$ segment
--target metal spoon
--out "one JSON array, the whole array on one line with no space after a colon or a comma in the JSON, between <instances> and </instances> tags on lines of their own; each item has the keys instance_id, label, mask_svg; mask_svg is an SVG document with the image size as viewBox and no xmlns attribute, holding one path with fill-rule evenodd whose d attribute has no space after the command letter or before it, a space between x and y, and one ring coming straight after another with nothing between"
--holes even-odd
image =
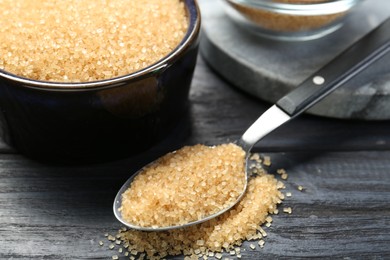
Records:
<instances>
[{"instance_id":1,"label":"metal spoon","mask_svg":"<svg viewBox=\"0 0 390 260\"><path fill-rule=\"evenodd\" d=\"M237 204L246 192L248 178L248 163L251 150L255 143L277 128L308 109L321 100L334 90L342 85L369 66L384 55L390 50L390 17L374 30L365 36L342 53L306 80L299 86L278 101L255 121L242 136L237 143L246 153L246 183L243 191L237 199ZM115 198L113 208L114 214L119 221L130 228L137 230L148 231L162 231L186 227L191 225L198 224L216 217L231 209L235 204L216 213L205 218L182 225L156 228L152 227L143 227L134 225L124 220L119 209L121 205L122 194L129 188L135 176L139 174L142 169L129 178L121 188Z\"/></svg>"}]
</instances>

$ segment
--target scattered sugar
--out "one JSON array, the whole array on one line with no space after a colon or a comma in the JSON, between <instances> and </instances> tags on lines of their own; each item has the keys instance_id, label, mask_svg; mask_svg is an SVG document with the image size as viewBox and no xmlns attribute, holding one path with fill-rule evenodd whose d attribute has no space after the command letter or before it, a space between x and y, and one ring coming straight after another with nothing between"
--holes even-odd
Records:
<instances>
[{"instance_id":1,"label":"scattered sugar","mask_svg":"<svg viewBox=\"0 0 390 260\"><path fill-rule=\"evenodd\" d=\"M270 211L270 205L276 206L278 204L280 192L276 187L277 181L273 175L265 174L252 177L248 186L248 190L243 199L231 210L216 218L198 225L180 229L162 232L146 232L131 230L124 232L120 232L122 243L129 243L129 250L134 250L134 256L139 252L145 252L148 258L163 258L168 255L180 255L178 254L190 255L194 254L200 257L203 255L214 256L218 259L223 258L221 252L225 251L228 252L235 251L237 259L241 257L241 253L239 247L243 241L253 239L260 239L267 236L265 230L258 226L272 220L266 217L274 211ZM200 240L204 241L204 245L197 245Z\"/></svg>"},{"instance_id":2,"label":"scattered sugar","mask_svg":"<svg viewBox=\"0 0 390 260\"><path fill-rule=\"evenodd\" d=\"M269 156L264 156L263 164L266 166L271 166L271 160Z\"/></svg>"},{"instance_id":3,"label":"scattered sugar","mask_svg":"<svg viewBox=\"0 0 390 260\"><path fill-rule=\"evenodd\" d=\"M177 0L132 0L86 1L71 0L63 1L40 0L2 0L0 6L0 68L17 75L37 80L69 82L85 82L111 78L131 73L155 63L173 50L183 38L188 27L188 20L183 1Z\"/></svg>"},{"instance_id":4,"label":"scattered sugar","mask_svg":"<svg viewBox=\"0 0 390 260\"><path fill-rule=\"evenodd\" d=\"M265 243L265 241L261 239L262 240L259 240L258 244L262 249L264 247Z\"/></svg>"},{"instance_id":5,"label":"scattered sugar","mask_svg":"<svg viewBox=\"0 0 390 260\"><path fill-rule=\"evenodd\" d=\"M279 189L284 189L285 187L284 183L282 182L278 182L278 184L277 184Z\"/></svg>"},{"instance_id":6,"label":"scattered sugar","mask_svg":"<svg viewBox=\"0 0 390 260\"><path fill-rule=\"evenodd\" d=\"M116 237L119 237L123 246L127 248L127 253L132 255L131 259L138 259L146 257L148 259L159 259L182 254L187 259L222 259L224 252L239 259L243 258L240 247L244 241L254 240L258 240L259 248L263 248L265 244L266 232L261 226L274 221L268 214L278 213L277 206L281 201L280 182L274 176L267 173L261 166L257 166L257 173L251 175L247 192L241 201L229 211L218 217L201 224L179 229L161 232L146 232L122 229L118 230ZM255 250L257 245L251 244L250 248ZM241 250L245 251L245 247Z\"/></svg>"},{"instance_id":7,"label":"scattered sugar","mask_svg":"<svg viewBox=\"0 0 390 260\"><path fill-rule=\"evenodd\" d=\"M267 234L265 230L261 227L258 228L260 229L258 229L262 236L263 237L267 237Z\"/></svg>"},{"instance_id":8,"label":"scattered sugar","mask_svg":"<svg viewBox=\"0 0 390 260\"><path fill-rule=\"evenodd\" d=\"M254 153L250 156L250 160L256 161L257 162L261 162L261 159L259 154L258 153Z\"/></svg>"},{"instance_id":9,"label":"scattered sugar","mask_svg":"<svg viewBox=\"0 0 390 260\"><path fill-rule=\"evenodd\" d=\"M290 207L285 207L284 209L283 207L283 212L290 214L292 213L292 208Z\"/></svg>"}]
</instances>

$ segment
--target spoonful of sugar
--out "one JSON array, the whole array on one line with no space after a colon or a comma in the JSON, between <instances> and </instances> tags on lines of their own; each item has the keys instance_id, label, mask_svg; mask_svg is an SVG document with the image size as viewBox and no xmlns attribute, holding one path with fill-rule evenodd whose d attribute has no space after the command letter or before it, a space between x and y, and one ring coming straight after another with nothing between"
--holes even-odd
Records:
<instances>
[{"instance_id":1,"label":"spoonful of sugar","mask_svg":"<svg viewBox=\"0 0 390 260\"><path fill-rule=\"evenodd\" d=\"M127 180L116 196L113 207L116 218L125 225L134 229L146 231L160 231L185 227L203 222L216 217L226 212L237 204L245 194L249 177L250 157L251 149L258 141L277 128L305 111L315 104L380 58L390 50L390 18L365 36L306 80L299 86L278 101L255 121L236 143L223 144L216 146L197 145L184 147L174 152L169 153L144 167Z\"/></svg>"},{"instance_id":2,"label":"spoonful of sugar","mask_svg":"<svg viewBox=\"0 0 390 260\"><path fill-rule=\"evenodd\" d=\"M137 226L144 227L149 227L155 230L163 227L182 226L195 221L213 217L213 214L217 213L233 206L246 188L245 163L245 153L242 148L234 144L223 144L218 146L211 147L203 145L187 146L174 152L169 153L143 168L140 173L133 178L121 196L121 206L118 210L122 219Z\"/></svg>"}]
</instances>

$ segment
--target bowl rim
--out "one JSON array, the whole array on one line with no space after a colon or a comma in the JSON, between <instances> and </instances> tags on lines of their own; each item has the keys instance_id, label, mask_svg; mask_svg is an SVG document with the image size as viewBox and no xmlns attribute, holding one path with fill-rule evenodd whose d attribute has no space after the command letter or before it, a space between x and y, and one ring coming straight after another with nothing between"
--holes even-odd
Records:
<instances>
[{"instance_id":1,"label":"bowl rim","mask_svg":"<svg viewBox=\"0 0 390 260\"><path fill-rule=\"evenodd\" d=\"M271 12L284 14L295 15L325 15L339 13L347 11L360 2L364 0L335 0L312 3L295 3L279 2L276 0L226 0L226 1L237 4L246 6L252 8L265 10Z\"/></svg>"},{"instance_id":2,"label":"bowl rim","mask_svg":"<svg viewBox=\"0 0 390 260\"><path fill-rule=\"evenodd\" d=\"M42 90L59 91L79 91L95 89L110 88L121 85L126 82L142 79L147 77L150 75L158 73L168 67L191 46L194 41L196 41L200 32L201 22L201 18L199 6L196 0L179 0L184 3L188 17L189 23L186 34L178 45L169 53L166 56L152 64L140 70L127 74L108 79L84 82L68 82L50 81L36 80L16 75L0 68L0 80L5 79L21 85L24 87Z\"/></svg>"}]
</instances>

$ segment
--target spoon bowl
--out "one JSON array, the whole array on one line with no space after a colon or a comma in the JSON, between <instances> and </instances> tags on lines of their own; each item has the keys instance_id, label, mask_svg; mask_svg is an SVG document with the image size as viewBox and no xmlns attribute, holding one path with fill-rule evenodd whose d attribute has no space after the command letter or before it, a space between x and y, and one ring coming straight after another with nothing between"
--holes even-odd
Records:
<instances>
[{"instance_id":1,"label":"spoon bowl","mask_svg":"<svg viewBox=\"0 0 390 260\"><path fill-rule=\"evenodd\" d=\"M249 175L248 174L248 170L249 164L247 163L249 159L249 155L250 154L246 153L245 158L246 158L245 169L245 177L244 186L242 191L239 195L234 203L213 214L211 214L201 219L189 222L185 224L176 225L168 226L155 227L149 226L138 226L125 220L122 216L120 208L122 207L122 196L125 192L130 186L134 180L134 178L142 172L144 168L140 169L127 180L120 189L117 194L114 201L113 210L115 217L123 224L128 227L136 230L145 231L165 231L174 229L183 228L194 225L199 224L212 219L219 216L228 211L236 205L242 198L245 194L248 184ZM153 161L144 167L147 167L157 162Z\"/></svg>"},{"instance_id":2,"label":"spoon bowl","mask_svg":"<svg viewBox=\"0 0 390 260\"><path fill-rule=\"evenodd\" d=\"M298 87L283 97L265 112L250 126L236 143L240 147L245 151L245 182L243 190L236 199L235 203L213 214L208 215L201 219L183 224L177 225L158 227L145 227L132 224L123 219L120 209L122 205L122 196L126 190L130 187L135 177L142 172L142 169L138 171L126 181L117 194L113 206L114 214L118 220L126 226L135 230L148 231L163 231L186 227L204 222L216 217L226 212L236 205L243 197L247 189L249 178L249 165L251 150L256 143L271 132L305 111L315 104L380 58L384 56L390 49L390 17L374 30L358 41L306 80Z\"/></svg>"}]
</instances>

